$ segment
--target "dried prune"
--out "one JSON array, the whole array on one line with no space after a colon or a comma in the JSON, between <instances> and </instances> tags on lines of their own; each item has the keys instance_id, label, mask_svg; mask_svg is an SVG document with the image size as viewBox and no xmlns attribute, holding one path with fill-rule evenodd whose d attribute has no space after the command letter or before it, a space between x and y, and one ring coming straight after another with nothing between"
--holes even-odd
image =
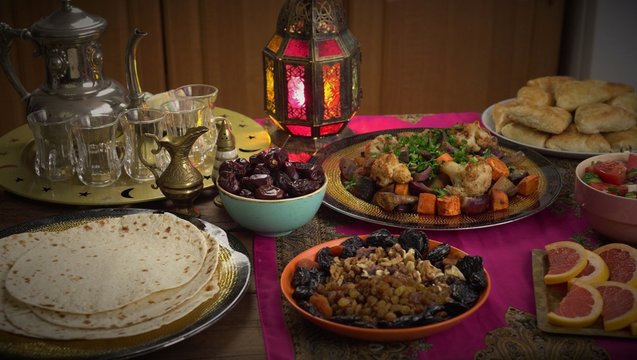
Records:
<instances>
[{"instance_id":1,"label":"dried prune","mask_svg":"<svg viewBox=\"0 0 637 360\"><path fill-rule=\"evenodd\" d=\"M233 194L237 194L241 191L240 183L235 174L229 171L221 171L219 177L217 181L218 185L227 191Z\"/></svg>"},{"instance_id":2,"label":"dried prune","mask_svg":"<svg viewBox=\"0 0 637 360\"><path fill-rule=\"evenodd\" d=\"M377 327L373 324L368 323L361 320L360 317L353 315L335 315L330 318L331 321L333 321L347 325L349 325L366 328L374 328Z\"/></svg>"},{"instance_id":3,"label":"dried prune","mask_svg":"<svg viewBox=\"0 0 637 360\"><path fill-rule=\"evenodd\" d=\"M376 246L386 248L392 247L398 240L386 229L379 229L369 234L366 240L367 246Z\"/></svg>"},{"instance_id":4,"label":"dried prune","mask_svg":"<svg viewBox=\"0 0 637 360\"><path fill-rule=\"evenodd\" d=\"M346 258L355 256L358 249L364 246L365 244L361 238L357 236L354 236L342 242L341 245L343 249L340 255L341 258Z\"/></svg>"},{"instance_id":5,"label":"dried prune","mask_svg":"<svg viewBox=\"0 0 637 360\"><path fill-rule=\"evenodd\" d=\"M254 174L252 175L243 177L241 180L241 186L250 190L256 192L257 188L264 186L269 186L273 185L273 180L271 176L266 174Z\"/></svg>"},{"instance_id":6,"label":"dried prune","mask_svg":"<svg viewBox=\"0 0 637 360\"><path fill-rule=\"evenodd\" d=\"M292 196L300 196L311 193L319 189L322 186L319 182L304 178L300 178L291 182L291 184L289 184L288 191Z\"/></svg>"},{"instance_id":7,"label":"dried prune","mask_svg":"<svg viewBox=\"0 0 637 360\"><path fill-rule=\"evenodd\" d=\"M312 304L308 301L299 301L298 304L301 308L307 311L312 315L320 318L324 318L323 314Z\"/></svg>"},{"instance_id":8,"label":"dried prune","mask_svg":"<svg viewBox=\"0 0 637 360\"><path fill-rule=\"evenodd\" d=\"M424 254L428 252L428 238L425 232L420 230L414 229L406 229L399 235L398 242L404 250L414 249L417 258L422 259Z\"/></svg>"},{"instance_id":9,"label":"dried prune","mask_svg":"<svg viewBox=\"0 0 637 360\"><path fill-rule=\"evenodd\" d=\"M466 256L456 262L456 267L460 270L471 287L478 291L481 291L485 289L487 285L486 275L485 275L481 256Z\"/></svg>"},{"instance_id":10,"label":"dried prune","mask_svg":"<svg viewBox=\"0 0 637 360\"><path fill-rule=\"evenodd\" d=\"M284 198L284 194L283 190L273 185L262 185L257 188L255 192L255 198L260 199L267 200L271 200L280 199Z\"/></svg>"},{"instance_id":11,"label":"dried prune","mask_svg":"<svg viewBox=\"0 0 637 360\"><path fill-rule=\"evenodd\" d=\"M479 297L480 293L474 289L465 281L457 281L450 285L451 297L461 304L471 307L475 303Z\"/></svg>"},{"instance_id":12,"label":"dried prune","mask_svg":"<svg viewBox=\"0 0 637 360\"><path fill-rule=\"evenodd\" d=\"M426 259L430 261L432 265L433 265L442 270L444 270L443 260L449 255L451 248L449 244L444 243L432 249L427 255Z\"/></svg>"},{"instance_id":13,"label":"dried prune","mask_svg":"<svg viewBox=\"0 0 637 360\"><path fill-rule=\"evenodd\" d=\"M329 247L325 247L318 251L318 252L316 256L316 261L319 265L320 270L324 272L329 273L329 269L332 264L334 260L334 259L330 254L330 249Z\"/></svg>"},{"instance_id":14,"label":"dried prune","mask_svg":"<svg viewBox=\"0 0 637 360\"><path fill-rule=\"evenodd\" d=\"M316 289L313 289L309 286L297 286L296 288L295 286L293 293L292 292L292 297L298 301L299 300L306 300L310 298L314 293Z\"/></svg>"}]
</instances>

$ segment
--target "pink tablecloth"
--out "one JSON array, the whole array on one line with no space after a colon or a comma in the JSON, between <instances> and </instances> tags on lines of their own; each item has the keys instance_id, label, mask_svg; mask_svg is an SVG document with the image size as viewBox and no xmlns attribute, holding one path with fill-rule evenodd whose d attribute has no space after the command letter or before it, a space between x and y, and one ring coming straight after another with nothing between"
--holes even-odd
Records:
<instances>
[{"instance_id":1,"label":"pink tablecloth","mask_svg":"<svg viewBox=\"0 0 637 360\"><path fill-rule=\"evenodd\" d=\"M484 306L463 323L447 331L431 336L425 340L432 346L418 354L418 358L447 359L459 359L470 358L487 347L484 340L488 332L507 326L504 314L512 307L535 315L535 305L532 281L531 249L542 249L546 243L562 240L584 241L591 237L585 221L577 216L574 208L554 205L533 216L511 223L483 229L456 231L429 231L430 237L460 248L471 254L482 255L485 268L489 271L492 282L492 292ZM294 358L294 349L282 310L282 301L280 293L276 251L276 239L256 235L254 243L254 264L258 301L266 350L270 359L283 359ZM411 121L391 116L356 116L349 124L349 129L356 134L384 129L418 127L447 127L456 123L479 120L479 113L457 113L453 114L427 115ZM612 359L628 358L637 351L637 341L625 339L598 338L596 344L607 351ZM336 227L336 232L344 235L365 234L381 227L358 220L349 219ZM569 182L563 186L573 186ZM397 233L401 229L392 229Z\"/></svg>"}]
</instances>

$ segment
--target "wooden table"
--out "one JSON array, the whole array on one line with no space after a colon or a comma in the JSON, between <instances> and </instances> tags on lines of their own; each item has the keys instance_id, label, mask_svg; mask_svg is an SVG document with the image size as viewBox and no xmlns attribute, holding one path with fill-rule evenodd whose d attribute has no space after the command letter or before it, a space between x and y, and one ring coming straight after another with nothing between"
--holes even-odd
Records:
<instances>
[{"instance_id":1,"label":"wooden table","mask_svg":"<svg viewBox=\"0 0 637 360\"><path fill-rule=\"evenodd\" d=\"M265 359L265 353L261 331L254 280L251 276L249 288L243 297L229 313L217 322L197 335L164 349L143 356L138 359L238 359ZM81 211L90 208L76 206L60 205L30 200L13 194L0 188L0 228L5 228L19 223L56 215ZM201 213L200 219L213 223L222 228L242 242L249 253L252 262L252 248L253 234L239 228L232 220L223 209L216 207L213 202L214 194L210 191L206 191L197 200L196 207ZM170 209L170 203L166 201L158 201L128 206L155 209Z\"/></svg>"}]
</instances>

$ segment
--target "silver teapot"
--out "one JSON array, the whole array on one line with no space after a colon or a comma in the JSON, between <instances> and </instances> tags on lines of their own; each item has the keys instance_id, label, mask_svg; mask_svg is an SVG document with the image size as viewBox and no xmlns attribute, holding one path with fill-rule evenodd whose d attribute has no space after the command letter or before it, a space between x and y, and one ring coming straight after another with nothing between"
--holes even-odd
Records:
<instances>
[{"instance_id":1,"label":"silver teapot","mask_svg":"<svg viewBox=\"0 0 637 360\"><path fill-rule=\"evenodd\" d=\"M12 85L26 104L27 114L40 109L46 109L51 113L65 117L69 114L100 114L117 113L126 108L139 105L143 98L139 84L134 58L138 41L147 34L135 29L129 39L126 51L126 76L129 93L117 82L104 76L102 69L104 60L99 39L108 24L103 18L89 14L71 5L69 0L61 0L62 6L47 17L39 20L28 29L15 29L4 23L0 23L0 64ZM44 58L46 74L46 81L32 92L28 92L18 78L10 61L10 52L12 43L15 38L31 40L35 44L36 50L35 54Z\"/></svg>"}]
</instances>

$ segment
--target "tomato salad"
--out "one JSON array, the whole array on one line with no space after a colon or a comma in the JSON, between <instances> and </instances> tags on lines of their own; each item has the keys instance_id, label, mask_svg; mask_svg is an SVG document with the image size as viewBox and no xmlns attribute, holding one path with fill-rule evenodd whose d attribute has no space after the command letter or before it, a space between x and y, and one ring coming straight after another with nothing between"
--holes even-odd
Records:
<instances>
[{"instance_id":1,"label":"tomato salad","mask_svg":"<svg viewBox=\"0 0 637 360\"><path fill-rule=\"evenodd\" d=\"M637 153L629 153L627 161L619 160L602 161L596 162L587 167L582 177L583 181L590 186L598 190L606 192L615 195L633 199L637 199Z\"/></svg>"}]
</instances>

